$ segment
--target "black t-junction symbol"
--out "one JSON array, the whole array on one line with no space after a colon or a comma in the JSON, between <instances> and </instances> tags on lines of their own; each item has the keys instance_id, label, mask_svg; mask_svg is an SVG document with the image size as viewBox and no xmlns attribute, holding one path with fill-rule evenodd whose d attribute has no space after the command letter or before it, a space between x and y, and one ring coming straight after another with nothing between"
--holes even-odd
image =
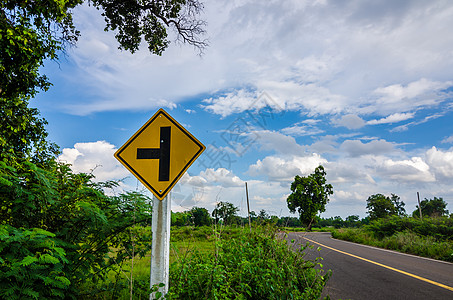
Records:
<instances>
[{"instance_id":1,"label":"black t-junction symbol","mask_svg":"<svg viewBox=\"0 0 453 300\"><path fill-rule=\"evenodd\" d=\"M169 181L170 157L170 147L171 127L169 126L167 127L160 127L160 148L137 148L137 159L159 159L159 181Z\"/></svg>"}]
</instances>

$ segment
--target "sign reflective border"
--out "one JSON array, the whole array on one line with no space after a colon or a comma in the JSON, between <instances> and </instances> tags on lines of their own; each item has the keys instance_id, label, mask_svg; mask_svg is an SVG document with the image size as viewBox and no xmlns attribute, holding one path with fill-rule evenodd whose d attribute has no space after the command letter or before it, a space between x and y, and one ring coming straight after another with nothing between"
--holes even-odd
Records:
<instances>
[{"instance_id":1,"label":"sign reflective border","mask_svg":"<svg viewBox=\"0 0 453 300\"><path fill-rule=\"evenodd\" d=\"M205 146L165 111L160 109L113 155L160 200L164 198L194 161L198 158L205 149Z\"/></svg>"}]
</instances>

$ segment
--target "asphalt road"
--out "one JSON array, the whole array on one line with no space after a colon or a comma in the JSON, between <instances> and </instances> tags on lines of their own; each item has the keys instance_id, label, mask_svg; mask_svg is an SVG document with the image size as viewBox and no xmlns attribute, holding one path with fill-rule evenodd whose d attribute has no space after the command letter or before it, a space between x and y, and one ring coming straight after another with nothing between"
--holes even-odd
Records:
<instances>
[{"instance_id":1,"label":"asphalt road","mask_svg":"<svg viewBox=\"0 0 453 300\"><path fill-rule=\"evenodd\" d=\"M309 241L310 245L314 245L313 249L306 249L306 259L312 259L322 257L323 270L332 270L332 275L323 293L323 297L328 295L333 299L386 299L421 299L425 300L434 299L446 299L453 300L453 264L435 260L427 259L401 253L334 239L330 237L330 233L304 233L288 233L288 239L294 239L299 246ZM315 250L320 247L320 251Z\"/></svg>"}]
</instances>

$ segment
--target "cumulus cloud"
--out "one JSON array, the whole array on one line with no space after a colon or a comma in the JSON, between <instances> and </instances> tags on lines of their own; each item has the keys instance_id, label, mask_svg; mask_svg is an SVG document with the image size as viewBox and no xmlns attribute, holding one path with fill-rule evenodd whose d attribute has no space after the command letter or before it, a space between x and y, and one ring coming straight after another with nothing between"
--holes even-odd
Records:
<instances>
[{"instance_id":1,"label":"cumulus cloud","mask_svg":"<svg viewBox=\"0 0 453 300\"><path fill-rule=\"evenodd\" d=\"M313 84L303 84L289 80L285 81L278 81L264 80L255 83L255 91L251 92L247 90L242 89L214 98L205 99L203 106L206 110L224 117L234 113L240 113L250 109L258 109L262 107L257 100L263 91L272 96L272 102L263 103L276 110L305 111L310 115L338 113L342 111L344 106L344 96L333 94L328 88Z\"/></svg>"},{"instance_id":2,"label":"cumulus cloud","mask_svg":"<svg viewBox=\"0 0 453 300\"><path fill-rule=\"evenodd\" d=\"M448 151L444 151L440 150L433 146L433 147L426 152L426 161L432 170L438 180L451 183L453 181L453 148Z\"/></svg>"},{"instance_id":3,"label":"cumulus cloud","mask_svg":"<svg viewBox=\"0 0 453 300\"><path fill-rule=\"evenodd\" d=\"M258 109L263 107L259 102L256 106L255 103L258 97L256 92L253 92L242 89L236 91L228 93L222 96L216 98L212 98L204 99L202 107L206 110L224 117L229 115L233 113L239 113L251 109Z\"/></svg>"},{"instance_id":4,"label":"cumulus cloud","mask_svg":"<svg viewBox=\"0 0 453 300\"><path fill-rule=\"evenodd\" d=\"M435 107L442 102L444 102L450 93L443 91L447 88L453 85L452 81L439 82L441 81L434 81L423 78L416 81L411 82L405 86L401 84L395 84L384 87L377 88L374 92L378 97L373 105L378 113L385 114L394 112L393 118L398 120L405 117L409 117L411 115L405 114L396 114L399 112L405 112L422 108Z\"/></svg>"},{"instance_id":5,"label":"cumulus cloud","mask_svg":"<svg viewBox=\"0 0 453 300\"><path fill-rule=\"evenodd\" d=\"M349 156L354 157L358 157L364 155L374 155L383 154L391 152L395 150L394 144L381 139L382 140L374 140L368 143L363 143L359 140L347 140L342 143L340 147L341 150L346 152Z\"/></svg>"},{"instance_id":6,"label":"cumulus cloud","mask_svg":"<svg viewBox=\"0 0 453 300\"><path fill-rule=\"evenodd\" d=\"M279 132L267 130L263 130L259 131L255 131L251 133L255 137L255 141L259 146L261 150L266 151L273 151L282 154L288 154L299 155L305 152L305 147L298 144L296 140L291 136L286 135Z\"/></svg>"},{"instance_id":7,"label":"cumulus cloud","mask_svg":"<svg viewBox=\"0 0 453 300\"><path fill-rule=\"evenodd\" d=\"M86 173L93 173L96 177L96 181L115 180L122 179L129 176L129 172L115 159L113 155L116 151L115 146L105 141L96 141L98 142L76 143L73 148L64 148L59 158L60 161L68 163L72 165L72 170L77 173L81 172Z\"/></svg>"},{"instance_id":8,"label":"cumulus cloud","mask_svg":"<svg viewBox=\"0 0 453 300\"><path fill-rule=\"evenodd\" d=\"M220 185L224 187L240 187L244 186L244 181L243 181L237 176L233 174L233 172L224 168L219 168L215 170L211 168L209 168L204 171L200 172L199 176L203 178L209 183L215 183Z\"/></svg>"},{"instance_id":9,"label":"cumulus cloud","mask_svg":"<svg viewBox=\"0 0 453 300\"><path fill-rule=\"evenodd\" d=\"M329 172L328 175L328 179L334 183L343 184L354 184L360 182L371 184L375 184L376 183L370 174L369 170L365 170L361 168L362 163L360 162L347 160L344 162L329 162L328 167Z\"/></svg>"},{"instance_id":10,"label":"cumulus cloud","mask_svg":"<svg viewBox=\"0 0 453 300\"><path fill-rule=\"evenodd\" d=\"M420 157L412 157L411 159L405 160L395 161L391 159L384 159L376 166L377 172L379 175L388 180L396 180L402 182L435 182L435 176L430 172L430 168L428 164Z\"/></svg>"},{"instance_id":11,"label":"cumulus cloud","mask_svg":"<svg viewBox=\"0 0 453 300\"><path fill-rule=\"evenodd\" d=\"M339 126L343 126L349 129L358 129L364 126L365 125L365 121L363 119L356 115L352 114L347 114L338 119L333 119L333 123Z\"/></svg>"},{"instance_id":12,"label":"cumulus cloud","mask_svg":"<svg viewBox=\"0 0 453 300\"><path fill-rule=\"evenodd\" d=\"M300 175L305 176L313 172L315 168L322 164L327 163L327 160L314 152L311 156L293 156L289 157L267 156L263 160L259 160L254 164L249 167L248 173L252 176L265 176L272 181L292 181L296 175Z\"/></svg>"},{"instance_id":13,"label":"cumulus cloud","mask_svg":"<svg viewBox=\"0 0 453 300\"><path fill-rule=\"evenodd\" d=\"M356 209L358 208L356 207L362 207L366 205L365 203L366 197L366 196L362 194L355 191L350 191L338 190L336 191L335 191L331 201L332 202L336 205L343 207L347 209L348 206L351 211L351 208ZM350 213L347 215L351 215L354 213Z\"/></svg>"}]
</instances>

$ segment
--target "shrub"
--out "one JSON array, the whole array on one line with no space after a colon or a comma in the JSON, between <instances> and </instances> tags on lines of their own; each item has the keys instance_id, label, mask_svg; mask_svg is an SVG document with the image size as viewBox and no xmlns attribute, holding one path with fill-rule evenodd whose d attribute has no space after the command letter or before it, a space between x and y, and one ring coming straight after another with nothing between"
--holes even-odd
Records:
<instances>
[{"instance_id":1,"label":"shrub","mask_svg":"<svg viewBox=\"0 0 453 300\"><path fill-rule=\"evenodd\" d=\"M375 220L365 227L369 231L373 233L376 237L380 239L391 236L398 232L402 232L406 230L411 231L421 236L429 236L434 238L439 241L453 240L453 219L448 217L428 218L421 220L417 218L392 216L392 217Z\"/></svg>"},{"instance_id":2,"label":"shrub","mask_svg":"<svg viewBox=\"0 0 453 300\"><path fill-rule=\"evenodd\" d=\"M63 298L71 282L67 277L63 269L68 262L64 249L58 246L55 235L45 230L36 228L32 229L17 229L11 226L5 225L0 225L0 298L5 299L32 299Z\"/></svg>"},{"instance_id":3,"label":"shrub","mask_svg":"<svg viewBox=\"0 0 453 300\"><path fill-rule=\"evenodd\" d=\"M451 221L447 219L429 219L422 221L410 218L393 218L389 219L384 219L373 221L370 225L363 228L355 229L351 228L334 230L331 235L336 238L358 243L390 249L421 256L453 262L453 245L452 236L448 235L453 227L446 225Z\"/></svg>"},{"instance_id":4,"label":"shrub","mask_svg":"<svg viewBox=\"0 0 453 300\"><path fill-rule=\"evenodd\" d=\"M218 241L215 253L209 254L196 252L192 255L172 264L170 271L170 284L168 298L173 299L309 299L318 299L329 276L321 276L321 270L316 268L319 264L311 261L307 261L302 258L302 249L297 252L292 251L284 241L277 238L275 229L265 228L267 229L258 229L252 233L245 231L238 237L234 239L222 239Z\"/></svg>"}]
</instances>

